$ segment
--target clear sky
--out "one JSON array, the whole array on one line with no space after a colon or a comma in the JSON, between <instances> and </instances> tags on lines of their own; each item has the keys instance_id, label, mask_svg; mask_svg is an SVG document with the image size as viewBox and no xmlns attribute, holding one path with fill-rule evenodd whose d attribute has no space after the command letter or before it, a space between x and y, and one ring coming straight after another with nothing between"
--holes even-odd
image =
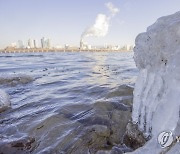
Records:
<instances>
[{"instance_id":1,"label":"clear sky","mask_svg":"<svg viewBox=\"0 0 180 154\"><path fill-rule=\"evenodd\" d=\"M108 10L105 5L108 1L113 3L115 7L119 8L119 13L115 16L114 16L110 22L109 30L107 35L103 37L89 37L84 40L93 45L114 44L120 45L127 44L134 44L134 40L137 34L146 30L146 27L154 23L157 18L170 14L174 13L180 10L180 0L0 0L0 48L3 48L8 45L19 40L22 40L26 43L29 38L40 40L43 36L52 40L52 44L57 45L71 44L72 45L79 45L80 37L86 28L93 25L95 21L96 17L99 13L108 14Z\"/></svg>"}]
</instances>

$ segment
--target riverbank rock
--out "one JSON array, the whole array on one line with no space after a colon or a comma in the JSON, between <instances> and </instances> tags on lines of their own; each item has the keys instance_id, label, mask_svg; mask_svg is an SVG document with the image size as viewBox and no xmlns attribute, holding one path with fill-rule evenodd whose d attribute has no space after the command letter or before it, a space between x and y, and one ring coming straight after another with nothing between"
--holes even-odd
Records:
<instances>
[{"instance_id":1,"label":"riverbank rock","mask_svg":"<svg viewBox=\"0 0 180 154\"><path fill-rule=\"evenodd\" d=\"M126 107L126 110L124 105L120 103L119 104L119 109L118 106L118 102L100 101L95 103L91 109L84 112L77 116L72 116L75 121L77 120L78 122L79 127L77 127L76 131L72 131L68 136L64 138L61 145L59 144L56 149L60 149L58 150L66 153L79 154L87 154L89 153L94 154L101 150L105 150L105 148L108 152L112 152L114 146L117 145L121 145L122 143L123 136L126 130L126 126L128 123L131 117L131 110L129 106ZM64 144L64 143L68 143L69 144ZM127 99L131 99L133 98L129 98Z\"/></svg>"},{"instance_id":2,"label":"riverbank rock","mask_svg":"<svg viewBox=\"0 0 180 154\"><path fill-rule=\"evenodd\" d=\"M130 124L129 122L126 128L126 131L123 139L123 143L127 146L133 149L134 150L138 148L143 146L147 141L147 140L144 136L142 132L138 130L138 126L137 125L132 123L131 121Z\"/></svg>"},{"instance_id":3,"label":"riverbank rock","mask_svg":"<svg viewBox=\"0 0 180 154\"><path fill-rule=\"evenodd\" d=\"M40 123L35 127L29 128L31 136L35 136L36 142L40 144L32 151L35 153L51 153L84 154L95 154L99 151L105 151L109 152L118 151L119 148L122 151L131 151L131 149L129 148L122 147L122 141L124 134L126 130L126 126L131 118L132 96L133 88L126 86L122 86L123 90L128 92L121 92L117 98L117 99L112 98L113 92L104 100L100 100L91 104L73 104L64 106L62 109L58 110L56 115L51 116ZM114 91L115 92L119 91L120 88Z\"/></svg>"},{"instance_id":4,"label":"riverbank rock","mask_svg":"<svg viewBox=\"0 0 180 154\"><path fill-rule=\"evenodd\" d=\"M10 140L9 141L7 137L6 139L7 139L6 143L5 141L4 144L0 144L0 150L1 154L26 154L31 153L31 149L35 148L34 147L35 139L30 137L25 136L19 139L15 138L14 138ZM2 139L2 136L1 137Z\"/></svg>"},{"instance_id":5,"label":"riverbank rock","mask_svg":"<svg viewBox=\"0 0 180 154\"><path fill-rule=\"evenodd\" d=\"M0 153L7 149L8 149L9 153L22 153L20 154L30 153L34 154L39 153L44 153L51 154L49 153L80 154L93 154L106 152L112 154L121 153L133 151L122 143L123 137L126 131L126 127L131 117L132 110L133 88L128 86L123 85L111 91L109 95L92 103L93 104L87 103L67 104L61 107L54 110L53 114L42 117L38 115L34 114L33 117L28 117L28 119L24 125L19 125L12 130L12 126L8 130L8 126L12 125L12 121L10 121L15 119L13 118L10 120L6 119L0 122L1 126L5 129L0 129L1 139L0 145ZM28 123L31 120L37 120L33 125ZM23 132L23 134L19 134L19 132ZM10 137L7 140L6 136ZM33 118L37 116L37 119Z\"/></svg>"},{"instance_id":6,"label":"riverbank rock","mask_svg":"<svg viewBox=\"0 0 180 154\"><path fill-rule=\"evenodd\" d=\"M32 82L34 80L31 76L23 74L9 74L11 75L6 76L8 75L1 76L0 79L0 85L15 86L21 84L26 84Z\"/></svg>"},{"instance_id":7,"label":"riverbank rock","mask_svg":"<svg viewBox=\"0 0 180 154\"><path fill-rule=\"evenodd\" d=\"M133 150L124 145L120 145L116 146L113 146L111 150L100 150L95 154L123 154L127 152L132 152Z\"/></svg>"}]
</instances>

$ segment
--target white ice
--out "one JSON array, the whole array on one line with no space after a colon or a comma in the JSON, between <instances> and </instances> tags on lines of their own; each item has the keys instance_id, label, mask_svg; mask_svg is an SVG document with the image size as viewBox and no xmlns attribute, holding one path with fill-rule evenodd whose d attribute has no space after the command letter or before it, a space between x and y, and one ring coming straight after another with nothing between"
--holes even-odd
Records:
<instances>
[{"instance_id":1,"label":"white ice","mask_svg":"<svg viewBox=\"0 0 180 154\"><path fill-rule=\"evenodd\" d=\"M174 136L180 135L180 126L179 122L180 106L180 11L172 15L163 17L162 17L156 21L153 25L147 28L147 32L139 34L136 39L134 51L134 58L137 66L140 72L136 83L134 92L133 109L132 118L133 122L138 124L140 130L146 135L152 138L141 148L137 149L134 153L145 154L154 154L163 152L168 153L180 153L180 143L177 143L170 149L167 148L163 149L158 144L157 140L158 134L164 131L172 131Z\"/></svg>"}]
</instances>

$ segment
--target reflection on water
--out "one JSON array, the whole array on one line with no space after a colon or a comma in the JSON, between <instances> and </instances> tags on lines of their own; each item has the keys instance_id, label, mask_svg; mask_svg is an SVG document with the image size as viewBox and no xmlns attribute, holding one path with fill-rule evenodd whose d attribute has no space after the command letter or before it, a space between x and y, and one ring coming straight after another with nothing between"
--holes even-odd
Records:
<instances>
[{"instance_id":1,"label":"reflection on water","mask_svg":"<svg viewBox=\"0 0 180 154\"><path fill-rule=\"evenodd\" d=\"M108 52L94 53L90 52L82 53L64 52L66 53L48 53L6 54L0 54L0 88L6 91L10 96L12 108L0 114L0 152L6 151L6 153L61 153L87 153L87 151L94 153L102 149L108 149L112 147L114 143L119 144L127 122L130 117L132 101L132 92L137 73L132 57L133 53L122 53Z\"/></svg>"},{"instance_id":2,"label":"reflection on water","mask_svg":"<svg viewBox=\"0 0 180 154\"><path fill-rule=\"evenodd\" d=\"M103 55L101 55L98 53L96 53L93 55L96 62L96 64L92 67L92 71L93 75L92 75L95 80L94 81L102 85L104 85L109 81L107 81L110 75L110 73L108 69L108 66L106 66L106 61L108 54L108 52L104 53ZM94 84L96 84L95 82Z\"/></svg>"}]
</instances>

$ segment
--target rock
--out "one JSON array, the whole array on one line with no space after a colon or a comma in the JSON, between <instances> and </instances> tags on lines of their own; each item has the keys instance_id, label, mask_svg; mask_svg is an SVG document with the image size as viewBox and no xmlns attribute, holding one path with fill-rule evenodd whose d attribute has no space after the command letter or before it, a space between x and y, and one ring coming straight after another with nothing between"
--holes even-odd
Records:
<instances>
[{"instance_id":1,"label":"rock","mask_svg":"<svg viewBox=\"0 0 180 154\"><path fill-rule=\"evenodd\" d=\"M127 127L126 128L126 132L123 139L123 143L127 146L133 149L134 150L138 148L143 146L146 142L147 141L144 136L143 133L138 130L138 126L132 123L128 123Z\"/></svg>"},{"instance_id":2,"label":"rock","mask_svg":"<svg viewBox=\"0 0 180 154\"><path fill-rule=\"evenodd\" d=\"M34 80L31 76L23 74L21 74L13 75L15 74L7 76L5 75L0 77L0 85L17 86L15 85L22 84L26 84L32 82Z\"/></svg>"},{"instance_id":3,"label":"rock","mask_svg":"<svg viewBox=\"0 0 180 154\"><path fill-rule=\"evenodd\" d=\"M122 146L113 146L111 150L100 150L95 154L123 154L127 152L132 152L133 150L125 146L121 145Z\"/></svg>"},{"instance_id":4,"label":"rock","mask_svg":"<svg viewBox=\"0 0 180 154\"><path fill-rule=\"evenodd\" d=\"M17 139L15 138L8 141L6 142L8 143L1 144L0 147L0 151L1 153L12 154L12 153L14 154L16 153L21 154L30 153L31 151L35 146L35 139L31 137L27 137L27 136L25 137L20 138L22 139Z\"/></svg>"},{"instance_id":5,"label":"rock","mask_svg":"<svg viewBox=\"0 0 180 154\"><path fill-rule=\"evenodd\" d=\"M9 131L11 135L8 135L7 134L7 129L2 130L2 134L4 134L11 137L7 140L13 140L12 144L7 143L5 138L0 143L2 143L4 147L9 148L10 153L26 153L27 151L31 151L31 153L55 153L88 154L94 154L100 151L102 152L105 151L114 154L121 151L128 151L127 148L120 146L122 142L123 136L126 130L126 126L131 118L132 97L132 93L133 89L125 86L123 86L123 90L127 90L128 93L122 91L118 96L116 100L110 97L103 100L99 100L91 104L87 103L79 104L69 104L57 109L52 115L48 115L44 117L39 121L33 125L29 124L29 118L27 121L28 124L21 126L17 132L11 129ZM31 149L27 148L30 141L18 139L21 137L21 133L17 138L18 131L28 132L27 136L34 137L35 141L31 145ZM0 153L3 152L0 147ZM9 123L12 121L6 121L5 122ZM131 95L128 95L130 91ZM15 135L16 139L13 139ZM113 91L112 96L115 91Z\"/></svg>"},{"instance_id":6,"label":"rock","mask_svg":"<svg viewBox=\"0 0 180 154\"><path fill-rule=\"evenodd\" d=\"M46 137L44 139L45 141L51 138L51 143L47 142L41 141L41 143L38 147L34 152L36 153L41 152L47 152L51 153L59 151L57 152L76 154L87 154L89 153L94 154L100 151L106 151L111 152L111 150L116 151L118 150L113 148L116 144L121 144L123 136L126 130L126 126L131 118L131 111L130 106L132 106L132 95L131 97L123 98L123 101L116 101L109 99L106 101L98 101L91 105L83 104L79 104L66 106L60 111L58 115L50 118L38 126L38 129L33 129L32 131L36 137L40 133L41 133L48 128L51 127L53 123L57 123L62 124L54 128L53 126L53 131L47 133ZM67 129L67 134L65 133L61 139L60 137L58 144L56 139L54 135L66 132ZM62 121L69 125L63 126ZM130 92L130 87L126 89ZM127 95L127 93L122 93L122 95ZM50 148L43 149L45 146ZM51 144L54 143L53 149Z\"/></svg>"}]
</instances>

